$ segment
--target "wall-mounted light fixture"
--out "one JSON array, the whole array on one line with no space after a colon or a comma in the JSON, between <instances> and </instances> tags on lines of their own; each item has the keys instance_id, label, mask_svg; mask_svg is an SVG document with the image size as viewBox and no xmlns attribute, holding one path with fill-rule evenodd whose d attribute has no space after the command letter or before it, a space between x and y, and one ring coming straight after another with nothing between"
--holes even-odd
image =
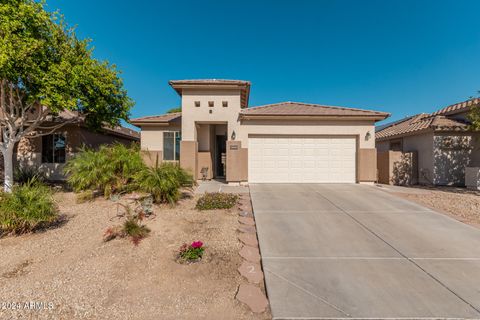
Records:
<instances>
[{"instance_id":1,"label":"wall-mounted light fixture","mask_svg":"<svg viewBox=\"0 0 480 320\"><path fill-rule=\"evenodd\" d=\"M368 131L365 136L365 140L367 141L371 138L371 134L370 131Z\"/></svg>"},{"instance_id":2,"label":"wall-mounted light fixture","mask_svg":"<svg viewBox=\"0 0 480 320\"><path fill-rule=\"evenodd\" d=\"M236 136L236 135L235 131L232 131L231 138L231 140L235 140Z\"/></svg>"}]
</instances>

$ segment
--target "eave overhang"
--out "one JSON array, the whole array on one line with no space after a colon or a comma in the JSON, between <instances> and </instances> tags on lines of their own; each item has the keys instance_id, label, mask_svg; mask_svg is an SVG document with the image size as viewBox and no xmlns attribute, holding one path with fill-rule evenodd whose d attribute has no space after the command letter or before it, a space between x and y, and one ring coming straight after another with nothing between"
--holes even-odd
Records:
<instances>
[{"instance_id":1,"label":"eave overhang","mask_svg":"<svg viewBox=\"0 0 480 320\"><path fill-rule=\"evenodd\" d=\"M330 115L290 115L292 114L285 115L277 114L277 115L245 114L240 113L239 120L297 120L320 121L325 120L332 121L330 120L343 121L357 121L361 120L366 121L380 121L385 119L390 115L370 115L360 116Z\"/></svg>"},{"instance_id":2,"label":"eave overhang","mask_svg":"<svg viewBox=\"0 0 480 320\"><path fill-rule=\"evenodd\" d=\"M207 81L209 80L170 80L169 84L181 97L183 90L188 89L202 89L200 90L216 89L229 90L227 89L236 90L240 90L241 106L243 108L247 108L249 99L250 89L250 82L248 81L235 80L223 82L221 81L213 80Z\"/></svg>"}]
</instances>

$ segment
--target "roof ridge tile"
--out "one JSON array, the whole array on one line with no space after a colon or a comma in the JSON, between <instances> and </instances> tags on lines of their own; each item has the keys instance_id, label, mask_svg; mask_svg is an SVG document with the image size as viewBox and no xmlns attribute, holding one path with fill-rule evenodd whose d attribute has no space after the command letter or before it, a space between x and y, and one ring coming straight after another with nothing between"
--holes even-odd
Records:
<instances>
[{"instance_id":1,"label":"roof ridge tile","mask_svg":"<svg viewBox=\"0 0 480 320\"><path fill-rule=\"evenodd\" d=\"M355 108L339 106L325 105L309 103L288 101L281 102L269 104L257 106L249 107L240 111L244 114L250 113L249 110L256 110L274 107L279 107L287 105L296 105L307 106L315 108L335 109L340 110L353 111L367 113L374 113L380 115L388 114L388 113L371 110Z\"/></svg>"}]
</instances>

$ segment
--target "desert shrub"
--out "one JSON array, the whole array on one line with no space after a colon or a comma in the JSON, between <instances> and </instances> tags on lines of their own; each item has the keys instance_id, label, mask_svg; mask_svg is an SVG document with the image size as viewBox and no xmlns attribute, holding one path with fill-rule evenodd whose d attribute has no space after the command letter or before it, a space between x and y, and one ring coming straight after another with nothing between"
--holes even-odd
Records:
<instances>
[{"instance_id":1,"label":"desert shrub","mask_svg":"<svg viewBox=\"0 0 480 320\"><path fill-rule=\"evenodd\" d=\"M146 227L147 226L141 224L139 219L135 217L130 217L124 222L123 227L123 231L127 237L130 237L133 243L136 245L144 238L147 237L150 232L150 229Z\"/></svg>"},{"instance_id":2,"label":"desert shrub","mask_svg":"<svg viewBox=\"0 0 480 320\"><path fill-rule=\"evenodd\" d=\"M172 204L178 201L181 195L180 190L183 187L192 187L195 182L193 176L177 165L169 163L163 163L158 166L152 167L146 167L137 174L136 179L136 183L141 191L151 193L156 203L168 203Z\"/></svg>"},{"instance_id":3,"label":"desert shrub","mask_svg":"<svg viewBox=\"0 0 480 320\"><path fill-rule=\"evenodd\" d=\"M35 166L27 166L21 165L14 170L14 181L19 184L25 184L31 181L43 182L47 180L46 179L45 173L39 170L39 168Z\"/></svg>"},{"instance_id":4,"label":"desert shrub","mask_svg":"<svg viewBox=\"0 0 480 320\"><path fill-rule=\"evenodd\" d=\"M114 193L125 191L131 191L135 189L134 180L134 175L144 168L143 161L139 152L138 146L132 146L128 147L122 144L114 144L112 145L103 145L97 150L84 148L72 159L68 161L65 168L65 172L68 176L67 181L76 192L87 190L97 190L103 193L107 197Z\"/></svg>"},{"instance_id":5,"label":"desert shrub","mask_svg":"<svg viewBox=\"0 0 480 320\"><path fill-rule=\"evenodd\" d=\"M104 234L103 238L105 242L112 240L118 237L123 238L129 237L135 245L139 244L141 240L148 236L151 230L149 228L142 224L142 222L145 216L144 214L134 214L134 211L127 205L124 206L126 213L126 219L121 226L108 227Z\"/></svg>"},{"instance_id":6,"label":"desert shrub","mask_svg":"<svg viewBox=\"0 0 480 320\"><path fill-rule=\"evenodd\" d=\"M83 191L77 194L76 199L76 203L83 203L94 200L95 194L92 190L85 190L87 191Z\"/></svg>"},{"instance_id":7,"label":"desert shrub","mask_svg":"<svg viewBox=\"0 0 480 320\"><path fill-rule=\"evenodd\" d=\"M58 219L57 209L50 188L34 180L21 185L14 186L11 193L2 193L0 200L0 228L5 232L18 234L32 231L39 228L46 226Z\"/></svg>"},{"instance_id":8,"label":"desert shrub","mask_svg":"<svg viewBox=\"0 0 480 320\"><path fill-rule=\"evenodd\" d=\"M190 244L191 245L184 244L180 247L178 255L178 260L181 262L191 262L200 260L202 257L205 249L202 242L200 241L195 241Z\"/></svg>"},{"instance_id":9,"label":"desert shrub","mask_svg":"<svg viewBox=\"0 0 480 320\"><path fill-rule=\"evenodd\" d=\"M226 209L232 208L237 202L238 200L238 195L226 193L216 192L214 193L206 193L197 200L196 209L201 210Z\"/></svg>"},{"instance_id":10,"label":"desert shrub","mask_svg":"<svg viewBox=\"0 0 480 320\"><path fill-rule=\"evenodd\" d=\"M122 227L120 226L115 226L111 227L108 227L104 233L103 237L103 241L106 242L110 241L118 237L122 237L123 236Z\"/></svg>"},{"instance_id":11,"label":"desert shrub","mask_svg":"<svg viewBox=\"0 0 480 320\"><path fill-rule=\"evenodd\" d=\"M167 111L167 113L177 113L182 112L182 110L181 106L173 108L172 108Z\"/></svg>"}]
</instances>

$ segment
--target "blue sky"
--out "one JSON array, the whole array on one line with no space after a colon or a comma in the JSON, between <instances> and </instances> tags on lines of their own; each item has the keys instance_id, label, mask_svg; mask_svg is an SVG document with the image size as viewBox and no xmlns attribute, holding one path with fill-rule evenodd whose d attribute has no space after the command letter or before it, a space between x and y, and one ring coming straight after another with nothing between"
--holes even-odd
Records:
<instances>
[{"instance_id":1,"label":"blue sky","mask_svg":"<svg viewBox=\"0 0 480 320\"><path fill-rule=\"evenodd\" d=\"M115 63L122 72L126 88L136 104L131 113L133 117L164 113L167 109L180 105L180 99L167 82L172 79L219 78L250 80L252 84L250 106L286 101L294 101L373 109L392 112L391 120L421 112L428 112L473 96L480 90L480 1L280 1L143 1L105 1L93 0L71 1L49 0L48 10L60 9L69 24L76 25L79 36L92 38L96 57Z\"/></svg>"}]
</instances>

